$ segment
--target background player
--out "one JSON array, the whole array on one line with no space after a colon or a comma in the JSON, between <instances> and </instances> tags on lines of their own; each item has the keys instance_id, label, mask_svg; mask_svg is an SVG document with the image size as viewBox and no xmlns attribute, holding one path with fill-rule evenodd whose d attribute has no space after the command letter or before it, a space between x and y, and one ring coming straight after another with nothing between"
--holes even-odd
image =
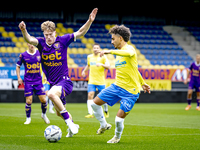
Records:
<instances>
[{"instance_id":1,"label":"background player","mask_svg":"<svg viewBox=\"0 0 200 150\"><path fill-rule=\"evenodd\" d=\"M131 46L127 44L130 38L131 34L130 29L122 25L120 26L116 25L108 31L112 36L112 43L117 50L107 50L99 52L101 57L105 54L112 54L117 55L115 64L116 72L116 78L115 83L100 92L94 99L91 105L94 111L94 116L98 119L100 123L100 127L97 131L97 134L102 134L107 130L111 128L111 125L107 123L103 114L102 108L100 106L106 103L111 106L112 106L120 100L120 108L116 115L115 122L116 128L114 137L106 143L119 143L124 127L124 119L128 114L133 107L139 96L141 85L145 93L146 91L150 93L150 87L146 84L138 70L137 56L135 49Z\"/></svg>"},{"instance_id":2,"label":"background player","mask_svg":"<svg viewBox=\"0 0 200 150\"><path fill-rule=\"evenodd\" d=\"M188 105L187 106L185 109L185 110L189 110L191 107L192 96L193 90L194 89L196 90L197 98L197 105L196 110L200 111L199 102L200 104L200 54L197 54L196 57L196 62L193 62L189 68L189 73L188 71L187 77L184 81L185 84L187 84L189 76L190 74L190 80L188 89L187 98Z\"/></svg>"},{"instance_id":3,"label":"background player","mask_svg":"<svg viewBox=\"0 0 200 150\"><path fill-rule=\"evenodd\" d=\"M21 31L26 42L30 43L38 47L40 54L42 57L42 67L45 74L51 86L51 88L47 94L49 98L53 101L54 105L54 107L57 111L57 115L62 117L72 133L74 134L78 133L78 129L77 125L72 122L66 109L65 110L66 99L65 101L65 96L70 94L71 93L73 88L73 84L68 75L67 54L67 49L70 43L74 41L78 38L85 35L89 29L96 16L98 8L94 8L89 17L89 18L85 24L76 32L72 34L67 34L63 36L57 36L56 38L56 28L54 23L50 21L45 21L47 22L42 23L41 28L43 32L44 36L44 37L35 38L35 37L29 35L29 33L27 32L25 23L22 21L19 25L19 27Z\"/></svg>"},{"instance_id":4,"label":"background player","mask_svg":"<svg viewBox=\"0 0 200 150\"><path fill-rule=\"evenodd\" d=\"M42 66L40 70L41 71L42 81L46 95L47 95L47 94L50 89L50 84L47 80L46 76L42 70ZM55 112L53 110L53 106L54 108L53 103L48 97L49 96L46 96L46 100L49 105L49 113L50 113L54 114Z\"/></svg>"},{"instance_id":5,"label":"background player","mask_svg":"<svg viewBox=\"0 0 200 150\"><path fill-rule=\"evenodd\" d=\"M91 105L96 90L97 88L100 93L101 91L101 90L105 89L105 74L104 70L110 68L110 65L108 60L106 56L100 57L99 54L100 49L101 49L99 44L94 44L93 47L93 54L88 55L87 60L87 64L83 71L82 72L82 76L85 77L85 75L86 71L90 70L89 74L88 89L88 98L87 103L88 111L88 115L85 116L85 118L93 118L93 111ZM108 110L108 106L105 102L104 107L105 117L108 118L109 116Z\"/></svg>"},{"instance_id":6,"label":"background player","mask_svg":"<svg viewBox=\"0 0 200 150\"><path fill-rule=\"evenodd\" d=\"M50 122L46 115L47 106L46 102L46 98L44 88L42 84L42 80L40 72L40 67L41 59L40 54L38 50L36 50L34 46L30 44L28 44L28 50L21 54L20 53L19 60L16 65L16 71L18 79L18 83L20 84L24 83L23 82L20 76L20 67L22 64L23 63L25 67L25 73L24 77L25 87L24 94L26 98L26 103L25 107L26 113L26 122L23 123L25 124L30 124L31 122L31 107L33 96L33 92L38 96L41 102L42 115L41 116L45 122L45 123L49 124Z\"/></svg>"}]
</instances>

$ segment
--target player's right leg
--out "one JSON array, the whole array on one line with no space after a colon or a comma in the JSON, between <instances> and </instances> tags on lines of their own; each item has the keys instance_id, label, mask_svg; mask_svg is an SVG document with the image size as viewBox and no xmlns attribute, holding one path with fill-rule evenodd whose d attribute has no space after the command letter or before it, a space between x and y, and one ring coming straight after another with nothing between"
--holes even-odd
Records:
<instances>
[{"instance_id":1,"label":"player's right leg","mask_svg":"<svg viewBox=\"0 0 200 150\"><path fill-rule=\"evenodd\" d=\"M95 116L100 123L100 127L97 131L97 134L101 134L105 132L106 130L111 129L111 125L106 122L105 117L103 113L103 110L101 106L102 105L106 103L111 106L112 106L118 101L119 101L120 98L118 96L119 91L117 90L115 85L113 84L107 88L103 90L94 98L93 103L91 106L92 106L94 113Z\"/></svg>"},{"instance_id":2,"label":"player's right leg","mask_svg":"<svg viewBox=\"0 0 200 150\"><path fill-rule=\"evenodd\" d=\"M93 114L93 110L91 106L94 96L95 92L93 91L89 92L88 91L88 96L87 105L88 111L88 115L85 116L85 118L93 118L94 117Z\"/></svg>"},{"instance_id":3,"label":"player's right leg","mask_svg":"<svg viewBox=\"0 0 200 150\"><path fill-rule=\"evenodd\" d=\"M93 118L94 117L93 114L93 110L91 106L94 96L96 89L95 85L91 84L88 84L88 96L87 105L88 111L88 115L85 116L85 118Z\"/></svg>"},{"instance_id":4,"label":"player's right leg","mask_svg":"<svg viewBox=\"0 0 200 150\"><path fill-rule=\"evenodd\" d=\"M25 83L24 91L24 95L26 99L25 112L26 110L26 122L25 120L24 124L30 124L31 122L31 106L32 102L33 88L32 84Z\"/></svg>"},{"instance_id":5,"label":"player's right leg","mask_svg":"<svg viewBox=\"0 0 200 150\"><path fill-rule=\"evenodd\" d=\"M31 110L32 98L32 94L31 96L27 96L26 99L25 112L26 110L26 122L25 120L24 124L30 124L31 122Z\"/></svg>"},{"instance_id":6,"label":"player's right leg","mask_svg":"<svg viewBox=\"0 0 200 150\"><path fill-rule=\"evenodd\" d=\"M192 98L193 89L188 89L187 98L188 105L187 105L185 109L186 111L190 109L191 108L191 104Z\"/></svg>"},{"instance_id":7,"label":"player's right leg","mask_svg":"<svg viewBox=\"0 0 200 150\"><path fill-rule=\"evenodd\" d=\"M65 121L65 122L69 128L72 132L73 134L77 134L78 133L78 129L76 125L74 124L70 118L70 117L63 103L61 100L61 95L66 95L62 92L64 92L63 89L63 87L61 86L53 86L49 91L47 94L50 99L54 103L56 111L57 111L61 114Z\"/></svg>"}]
</instances>

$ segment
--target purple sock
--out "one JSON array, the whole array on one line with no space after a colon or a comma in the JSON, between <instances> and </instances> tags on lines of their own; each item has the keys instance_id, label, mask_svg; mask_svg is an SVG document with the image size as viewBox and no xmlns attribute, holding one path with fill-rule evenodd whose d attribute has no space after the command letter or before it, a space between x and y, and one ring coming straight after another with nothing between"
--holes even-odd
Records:
<instances>
[{"instance_id":1,"label":"purple sock","mask_svg":"<svg viewBox=\"0 0 200 150\"><path fill-rule=\"evenodd\" d=\"M193 101L191 99L187 99L188 105L191 105L191 101Z\"/></svg>"},{"instance_id":2,"label":"purple sock","mask_svg":"<svg viewBox=\"0 0 200 150\"><path fill-rule=\"evenodd\" d=\"M200 99L197 99L197 105L199 108Z\"/></svg>"},{"instance_id":3,"label":"purple sock","mask_svg":"<svg viewBox=\"0 0 200 150\"><path fill-rule=\"evenodd\" d=\"M61 115L63 116L64 120L68 119L69 118L69 114L68 113L66 110L62 110L64 111L61 111Z\"/></svg>"},{"instance_id":4,"label":"purple sock","mask_svg":"<svg viewBox=\"0 0 200 150\"><path fill-rule=\"evenodd\" d=\"M45 114L47 109L47 103L41 103L41 105L42 113Z\"/></svg>"},{"instance_id":5,"label":"purple sock","mask_svg":"<svg viewBox=\"0 0 200 150\"><path fill-rule=\"evenodd\" d=\"M31 115L31 104L27 104L26 102L25 109L26 113L26 117L29 118Z\"/></svg>"}]
</instances>

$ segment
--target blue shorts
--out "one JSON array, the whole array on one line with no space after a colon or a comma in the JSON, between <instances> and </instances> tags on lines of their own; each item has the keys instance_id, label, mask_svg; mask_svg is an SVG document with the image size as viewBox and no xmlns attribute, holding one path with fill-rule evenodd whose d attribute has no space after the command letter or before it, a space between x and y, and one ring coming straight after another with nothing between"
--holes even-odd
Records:
<instances>
[{"instance_id":1,"label":"blue shorts","mask_svg":"<svg viewBox=\"0 0 200 150\"><path fill-rule=\"evenodd\" d=\"M45 92L46 91L50 90L50 84L43 84L44 88Z\"/></svg>"},{"instance_id":2,"label":"blue shorts","mask_svg":"<svg viewBox=\"0 0 200 150\"><path fill-rule=\"evenodd\" d=\"M103 90L97 95L98 97L109 105L112 106L120 100L120 109L124 111L126 113L128 113L133 107L135 103L139 97L139 93L137 94L133 94L118 86L114 84L110 84L112 85L107 88Z\"/></svg>"},{"instance_id":3,"label":"blue shorts","mask_svg":"<svg viewBox=\"0 0 200 150\"><path fill-rule=\"evenodd\" d=\"M96 92L96 87L100 93L104 88L105 90L105 85L100 85L88 84L88 92Z\"/></svg>"}]
</instances>

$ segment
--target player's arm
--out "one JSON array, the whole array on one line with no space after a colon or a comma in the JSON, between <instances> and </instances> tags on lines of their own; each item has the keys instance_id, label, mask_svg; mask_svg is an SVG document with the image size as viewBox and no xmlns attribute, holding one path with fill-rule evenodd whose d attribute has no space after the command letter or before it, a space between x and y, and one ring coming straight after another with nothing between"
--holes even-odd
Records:
<instances>
[{"instance_id":1,"label":"player's arm","mask_svg":"<svg viewBox=\"0 0 200 150\"><path fill-rule=\"evenodd\" d=\"M87 75L85 74L89 69L89 65L87 64L85 68L84 68L82 72L82 76L85 77Z\"/></svg>"},{"instance_id":2,"label":"player's arm","mask_svg":"<svg viewBox=\"0 0 200 150\"><path fill-rule=\"evenodd\" d=\"M98 53L100 53L100 57L101 57L105 54L111 54L120 56L129 57L133 56L135 54L134 51L130 50L105 50L100 52Z\"/></svg>"},{"instance_id":3,"label":"player's arm","mask_svg":"<svg viewBox=\"0 0 200 150\"><path fill-rule=\"evenodd\" d=\"M150 94L151 93L150 88L151 87L147 84L145 82L139 71L138 70L138 75L140 83L144 91L144 93L148 92Z\"/></svg>"},{"instance_id":4,"label":"player's arm","mask_svg":"<svg viewBox=\"0 0 200 150\"><path fill-rule=\"evenodd\" d=\"M186 79L184 80L184 84L187 84L189 76L191 72L191 71L190 69L187 73Z\"/></svg>"},{"instance_id":5,"label":"player's arm","mask_svg":"<svg viewBox=\"0 0 200 150\"><path fill-rule=\"evenodd\" d=\"M27 32L25 23L22 21L19 25L19 27L22 33L23 37L27 43L37 46L38 44L38 40L34 37L29 35L29 33Z\"/></svg>"},{"instance_id":6,"label":"player's arm","mask_svg":"<svg viewBox=\"0 0 200 150\"><path fill-rule=\"evenodd\" d=\"M80 37L85 35L89 29L96 16L98 9L96 8L94 9L93 10L90 15L88 20L87 21L78 31L74 33L74 35L76 38L80 38Z\"/></svg>"},{"instance_id":7,"label":"player's arm","mask_svg":"<svg viewBox=\"0 0 200 150\"><path fill-rule=\"evenodd\" d=\"M106 64L98 63L97 62L96 66L101 66L105 68L106 69L110 69L110 64L104 63Z\"/></svg>"},{"instance_id":8,"label":"player's arm","mask_svg":"<svg viewBox=\"0 0 200 150\"><path fill-rule=\"evenodd\" d=\"M102 63L97 63L96 65L97 67L101 66L105 68L106 69L110 69L110 64L107 58L108 57L103 56L105 57L105 63L104 64Z\"/></svg>"},{"instance_id":9,"label":"player's arm","mask_svg":"<svg viewBox=\"0 0 200 150\"><path fill-rule=\"evenodd\" d=\"M23 81L20 76L20 66L17 65L16 68L16 72L18 80L18 84L22 84L23 82Z\"/></svg>"}]
</instances>

